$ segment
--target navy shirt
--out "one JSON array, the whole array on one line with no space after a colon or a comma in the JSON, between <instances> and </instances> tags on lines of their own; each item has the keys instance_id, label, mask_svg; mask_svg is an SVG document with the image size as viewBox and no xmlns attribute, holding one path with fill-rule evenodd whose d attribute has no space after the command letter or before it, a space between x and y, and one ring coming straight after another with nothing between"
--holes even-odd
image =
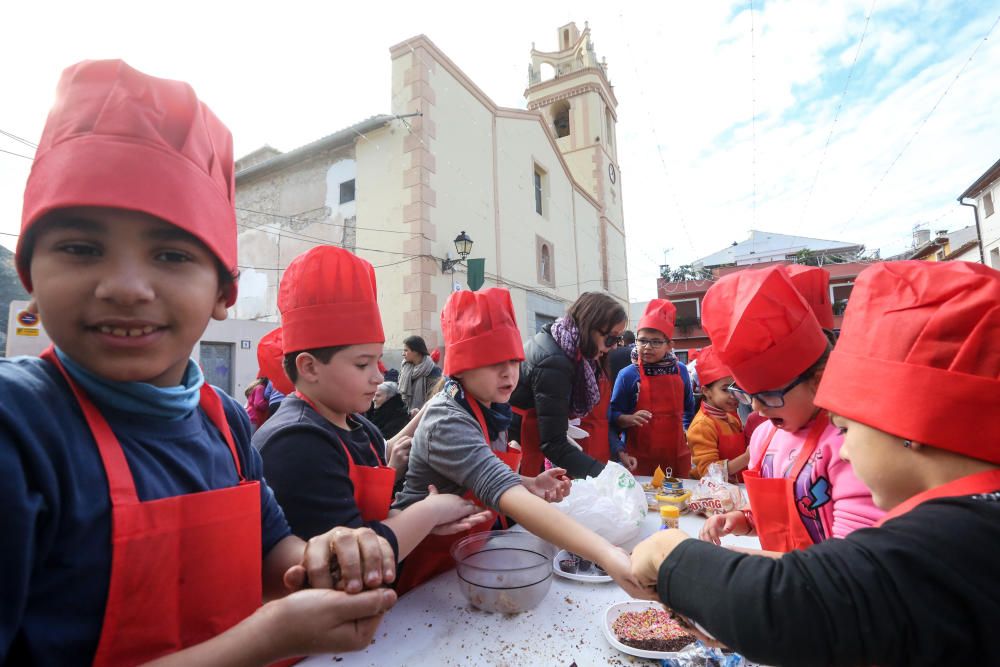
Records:
<instances>
[{"instance_id":1,"label":"navy shirt","mask_svg":"<svg viewBox=\"0 0 1000 667\"><path fill-rule=\"evenodd\" d=\"M3 594L0 621L0 664L91 664L100 637L110 577L111 553L110 499L106 477L97 447L68 385L54 366L37 358L22 357L0 361L0 469L5 477L0 485L0 526L5 544L0 551L0 590ZM121 445L142 501L234 486L239 481L232 456L221 434L200 409L176 422L136 416L100 406ZM250 445L250 425L244 410L232 399L219 390L246 479L261 480L262 556L291 532L270 489L263 483L260 457Z\"/></svg>"},{"instance_id":2,"label":"navy shirt","mask_svg":"<svg viewBox=\"0 0 1000 667\"><path fill-rule=\"evenodd\" d=\"M385 464L385 443L376 427L359 415L349 415L350 430L341 429L333 424L293 393L283 400L278 410L253 436L253 445L260 450L267 477L286 515L293 532L304 539L326 532L337 526L354 527L368 526L388 541L398 556L398 544L394 531L379 521L364 521L354 498L354 486L349 477L349 465L344 446L348 449L355 465L372 467Z\"/></svg>"},{"instance_id":3,"label":"navy shirt","mask_svg":"<svg viewBox=\"0 0 1000 667\"><path fill-rule=\"evenodd\" d=\"M618 375L615 381L608 412L609 426L609 443L611 447L612 453L620 453L624 446L620 443L623 435L627 441L627 431L618 427L617 418L622 415L632 415L636 410L639 387L642 379L638 365L633 363L623 369ZM681 377L683 384L683 407L682 420L684 431L688 428L694 416L694 407L695 403L688 371L682 363L678 362L664 374L676 374Z\"/></svg>"}]
</instances>

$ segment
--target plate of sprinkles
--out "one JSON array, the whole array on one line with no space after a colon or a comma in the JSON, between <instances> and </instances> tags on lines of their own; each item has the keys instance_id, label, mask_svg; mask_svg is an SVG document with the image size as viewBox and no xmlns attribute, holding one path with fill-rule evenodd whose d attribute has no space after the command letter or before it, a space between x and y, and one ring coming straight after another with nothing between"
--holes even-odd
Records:
<instances>
[{"instance_id":1,"label":"plate of sprinkles","mask_svg":"<svg viewBox=\"0 0 1000 667\"><path fill-rule=\"evenodd\" d=\"M649 601L629 601L613 604L605 611L602 624L605 636L610 644L620 651L637 657L663 659L672 657L679 651L696 640L691 633L670 617L670 612L666 611L661 604Z\"/></svg>"}]
</instances>

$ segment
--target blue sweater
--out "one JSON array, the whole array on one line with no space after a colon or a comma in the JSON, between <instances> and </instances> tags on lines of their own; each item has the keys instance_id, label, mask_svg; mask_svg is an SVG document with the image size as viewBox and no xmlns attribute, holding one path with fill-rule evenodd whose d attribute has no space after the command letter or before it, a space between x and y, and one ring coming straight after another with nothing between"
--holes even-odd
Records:
<instances>
[{"instance_id":1,"label":"blue sweater","mask_svg":"<svg viewBox=\"0 0 1000 667\"><path fill-rule=\"evenodd\" d=\"M608 413L609 425L609 443L613 457L618 455L626 448L622 437L627 436L627 432L617 426L617 418L621 415L629 415L634 413L636 409L639 384L642 378L637 364L631 364L621 370L615 381ZM682 379L684 387L684 400L682 421L685 432L694 416L695 404L689 374L684 364L678 362L673 369Z\"/></svg>"},{"instance_id":2,"label":"blue sweater","mask_svg":"<svg viewBox=\"0 0 1000 667\"><path fill-rule=\"evenodd\" d=\"M55 367L37 358L21 357L0 362L0 468L5 476L0 488L0 526L5 546L0 551L0 664L32 664L89 665L93 660L101 630L110 576L110 502L107 481L99 453L73 395ZM201 409L175 422L137 416L100 405L102 413L120 441L142 501L233 486L238 480L230 451L221 435ZM232 399L219 390L247 480L261 480L262 556L291 532L269 488L263 483L260 457L250 445L250 427L245 411Z\"/></svg>"}]
</instances>

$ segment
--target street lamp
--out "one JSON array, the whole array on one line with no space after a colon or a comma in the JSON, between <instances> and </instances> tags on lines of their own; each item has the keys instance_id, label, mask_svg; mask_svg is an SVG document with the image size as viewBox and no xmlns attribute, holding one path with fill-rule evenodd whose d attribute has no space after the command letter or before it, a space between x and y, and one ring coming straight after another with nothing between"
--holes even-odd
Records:
<instances>
[{"instance_id":1,"label":"street lamp","mask_svg":"<svg viewBox=\"0 0 1000 667\"><path fill-rule=\"evenodd\" d=\"M466 259L471 252L473 244L473 240L467 235L463 230L454 240L454 244L460 259L442 259L442 273L454 272L454 267Z\"/></svg>"}]
</instances>

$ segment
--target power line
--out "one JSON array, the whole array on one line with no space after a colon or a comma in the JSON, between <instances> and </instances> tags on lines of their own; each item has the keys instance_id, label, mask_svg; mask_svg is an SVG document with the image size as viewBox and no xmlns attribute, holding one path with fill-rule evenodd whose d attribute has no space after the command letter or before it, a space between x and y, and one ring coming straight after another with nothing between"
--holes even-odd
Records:
<instances>
[{"instance_id":1,"label":"power line","mask_svg":"<svg viewBox=\"0 0 1000 667\"><path fill-rule=\"evenodd\" d=\"M27 159L33 161L34 159L33 157L18 153L10 151L4 149L0 149L0 152Z\"/></svg>"},{"instance_id":2,"label":"power line","mask_svg":"<svg viewBox=\"0 0 1000 667\"><path fill-rule=\"evenodd\" d=\"M889 173L920 132L935 111L967 68L984 43L988 40L993 31L1000 22L999 14L985 35L978 43L966 61L919 124L916 129L880 177L876 184L859 205L855 212L847 222L842 225L841 229L846 229L855 219L884 181Z\"/></svg>"},{"instance_id":3,"label":"power line","mask_svg":"<svg viewBox=\"0 0 1000 667\"><path fill-rule=\"evenodd\" d=\"M800 218L804 219L820 174L841 112L853 75L867 32L870 20L877 0L872 0L854 56L840 99L836 108L835 113L818 165L817 170L807 195Z\"/></svg>"},{"instance_id":4,"label":"power line","mask_svg":"<svg viewBox=\"0 0 1000 667\"><path fill-rule=\"evenodd\" d=\"M238 207L234 209L241 212L257 214L287 220L291 222L297 222L309 224L323 224L336 227L347 227L346 224L335 223L317 219L313 219L290 216ZM390 230L388 229L354 226L353 229L388 233L403 234L408 234L412 236L422 236L428 240L432 240L421 233L408 232L403 230Z\"/></svg>"},{"instance_id":5,"label":"power line","mask_svg":"<svg viewBox=\"0 0 1000 667\"><path fill-rule=\"evenodd\" d=\"M38 145L30 141L22 138L12 133L6 131L0 128L0 134L4 135L29 147L33 149L37 149Z\"/></svg>"},{"instance_id":6,"label":"power line","mask_svg":"<svg viewBox=\"0 0 1000 667\"><path fill-rule=\"evenodd\" d=\"M752 145L752 220L751 229L756 228L757 197L757 167L756 102L755 26L753 0L749 0L750 26L751 56L751 107Z\"/></svg>"}]
</instances>

